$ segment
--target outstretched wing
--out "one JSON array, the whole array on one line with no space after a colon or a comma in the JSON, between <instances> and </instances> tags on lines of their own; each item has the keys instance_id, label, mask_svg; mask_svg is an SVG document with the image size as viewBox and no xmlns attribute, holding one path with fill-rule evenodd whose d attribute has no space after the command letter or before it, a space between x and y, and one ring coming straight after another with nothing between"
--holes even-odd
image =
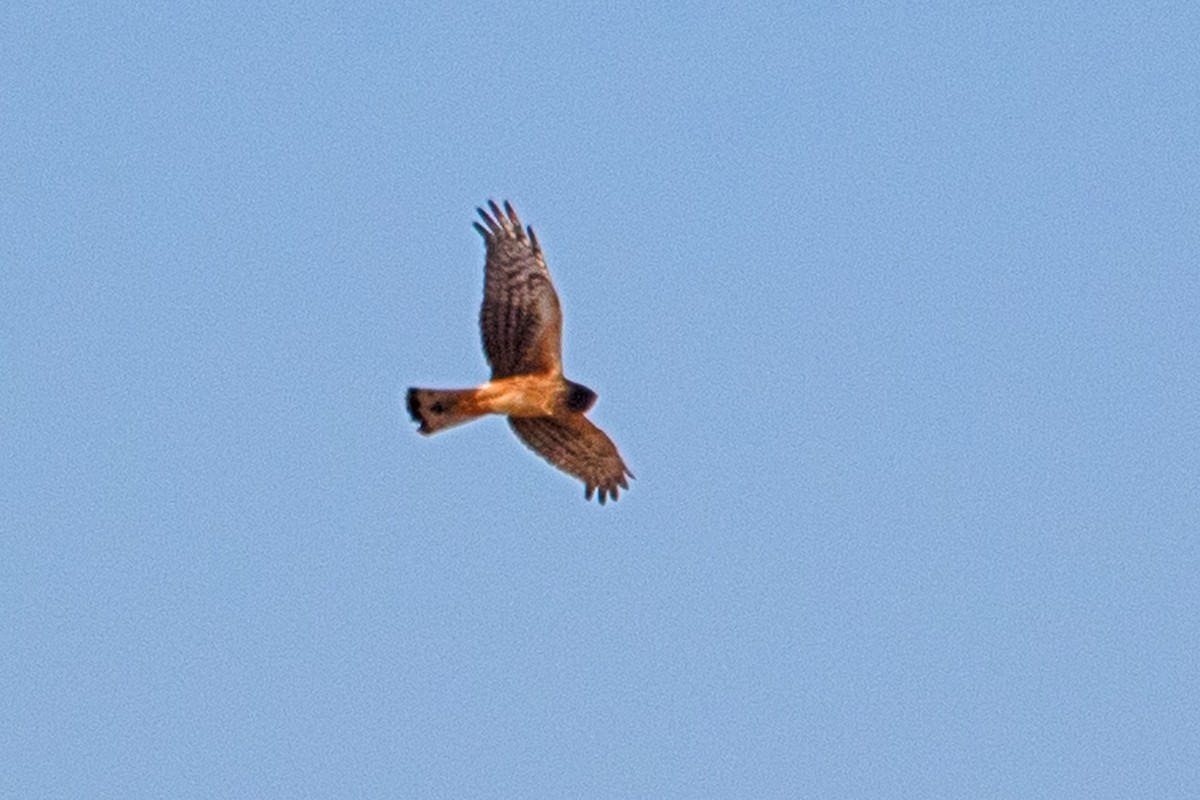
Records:
<instances>
[{"instance_id":1,"label":"outstretched wing","mask_svg":"<svg viewBox=\"0 0 1200 800\"><path fill-rule=\"evenodd\" d=\"M480 316L484 350L494 378L533 373L561 373L561 309L541 249L531 227L524 229L512 206L506 201L502 211L493 200L488 202L492 213L477 209L487 227L476 222L474 226L484 238L486 245L485 290Z\"/></svg>"},{"instance_id":2,"label":"outstretched wing","mask_svg":"<svg viewBox=\"0 0 1200 800\"><path fill-rule=\"evenodd\" d=\"M619 488L628 488L626 477L634 477L621 458L615 445L604 432L579 413L564 413L549 417L509 417L509 424L522 442L554 466L582 480L585 484L585 497L590 500L597 489L599 502L604 504L608 496L618 500Z\"/></svg>"}]
</instances>

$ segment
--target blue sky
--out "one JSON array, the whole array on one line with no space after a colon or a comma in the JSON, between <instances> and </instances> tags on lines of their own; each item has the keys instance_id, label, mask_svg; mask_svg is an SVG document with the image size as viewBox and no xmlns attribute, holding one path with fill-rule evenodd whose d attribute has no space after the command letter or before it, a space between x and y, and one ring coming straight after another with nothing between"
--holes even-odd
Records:
<instances>
[{"instance_id":1,"label":"blue sky","mask_svg":"<svg viewBox=\"0 0 1200 800\"><path fill-rule=\"evenodd\" d=\"M15 797L1056 797L1200 796L1200 313L1199 13L1185 4L1009 4L1004 8L893 4L884 11L786 4L358 4L354 7L87 3L8 9L0 26L0 333L0 795ZM486 377L477 324L483 257L472 209L490 197L509 198L539 233L564 306L566 372L601 395L590 416L613 436L638 478L616 504L584 503L581 484L545 466L493 418L424 440L402 410L407 385L469 385Z\"/></svg>"}]
</instances>

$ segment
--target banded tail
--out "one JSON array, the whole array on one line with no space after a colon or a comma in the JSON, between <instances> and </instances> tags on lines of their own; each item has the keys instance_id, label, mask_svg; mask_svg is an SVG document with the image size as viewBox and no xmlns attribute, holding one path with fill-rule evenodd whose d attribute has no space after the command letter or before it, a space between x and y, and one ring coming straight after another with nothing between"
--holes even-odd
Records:
<instances>
[{"instance_id":1,"label":"banded tail","mask_svg":"<svg viewBox=\"0 0 1200 800\"><path fill-rule=\"evenodd\" d=\"M430 435L444 429L468 422L488 412L477 402L475 389L445 390L410 388L407 393L407 408L413 420L421 425L417 431L424 435Z\"/></svg>"}]
</instances>

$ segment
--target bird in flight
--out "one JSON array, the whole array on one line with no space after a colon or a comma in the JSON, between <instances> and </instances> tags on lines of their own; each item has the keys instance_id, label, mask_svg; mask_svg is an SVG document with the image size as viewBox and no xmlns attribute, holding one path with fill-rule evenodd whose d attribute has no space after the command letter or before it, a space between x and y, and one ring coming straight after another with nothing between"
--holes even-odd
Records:
<instances>
[{"instance_id":1,"label":"bird in flight","mask_svg":"<svg viewBox=\"0 0 1200 800\"><path fill-rule=\"evenodd\" d=\"M492 370L491 380L475 388L451 390L409 388L406 405L421 434L429 435L488 414L503 414L520 440L552 465L584 482L586 500L596 494L601 505L611 495L615 501L621 488L628 489L627 477L634 478L611 439L585 416L598 397L592 389L564 378L561 354L562 313L542 251L532 227L524 227L510 203L505 202L502 210L493 200L488 202L491 213L478 209L484 224L473 223L486 243L485 286L480 318L484 351Z\"/></svg>"}]
</instances>

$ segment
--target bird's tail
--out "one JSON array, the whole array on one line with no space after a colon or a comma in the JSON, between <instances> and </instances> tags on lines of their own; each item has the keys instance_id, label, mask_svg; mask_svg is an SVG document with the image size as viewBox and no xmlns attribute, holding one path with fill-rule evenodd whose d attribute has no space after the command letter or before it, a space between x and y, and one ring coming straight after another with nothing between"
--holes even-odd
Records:
<instances>
[{"instance_id":1,"label":"bird's tail","mask_svg":"<svg viewBox=\"0 0 1200 800\"><path fill-rule=\"evenodd\" d=\"M488 412L477 401L477 389L449 390L410 388L407 393L407 408L413 420L419 424L419 434L430 435L444 429L468 422Z\"/></svg>"}]
</instances>

